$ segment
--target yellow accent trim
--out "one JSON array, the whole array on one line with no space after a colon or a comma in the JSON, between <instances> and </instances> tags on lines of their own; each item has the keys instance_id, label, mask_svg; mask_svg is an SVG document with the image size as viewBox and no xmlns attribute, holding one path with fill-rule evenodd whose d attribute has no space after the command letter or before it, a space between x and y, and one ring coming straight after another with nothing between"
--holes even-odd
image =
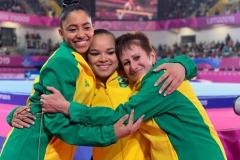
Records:
<instances>
[{"instance_id":1,"label":"yellow accent trim","mask_svg":"<svg viewBox=\"0 0 240 160\"><path fill-rule=\"evenodd\" d=\"M176 152L172 145L168 136L165 131L162 130L154 120L155 119L151 119L142 124L141 128L140 129L141 134L146 138L148 142L148 146L149 150L146 152L149 152L151 156L151 159L156 160L165 160L169 159L174 160L178 160L178 157Z\"/></svg>"},{"instance_id":2,"label":"yellow accent trim","mask_svg":"<svg viewBox=\"0 0 240 160\"><path fill-rule=\"evenodd\" d=\"M140 160L152 160L149 158L147 158L146 153L144 153L141 145L139 144L143 142L144 137L138 132L136 132L136 133L129 136L121 139L117 141L118 142L107 147L94 147L93 150L93 159L96 160L135 160L133 159ZM121 103L123 103L127 101L129 96L131 95L131 89L128 87L119 87L119 83L118 79L119 75L116 71L108 78L106 84L102 83L101 81L97 80L97 84L95 92L95 95L92 102L92 106L108 106L109 108L116 109L117 106Z\"/></svg>"},{"instance_id":3,"label":"yellow accent trim","mask_svg":"<svg viewBox=\"0 0 240 160\"><path fill-rule=\"evenodd\" d=\"M168 136L158 125L153 119L147 121L142 124L139 130L143 136L140 141L142 148L144 151L145 156L149 157L149 159L154 160L166 160L164 159L178 160L178 157L176 152L172 145ZM141 84L143 77L132 87L133 91L132 95L136 94L141 86Z\"/></svg>"},{"instance_id":4,"label":"yellow accent trim","mask_svg":"<svg viewBox=\"0 0 240 160\"><path fill-rule=\"evenodd\" d=\"M90 105L92 101L94 94L94 93L96 86L96 79L94 74L92 70L86 61L79 53L75 52L73 52L73 54L78 62L78 63L77 67L80 73L76 82L76 88L75 93L73 99L75 102L79 102L86 105Z\"/></svg>"},{"instance_id":5,"label":"yellow accent trim","mask_svg":"<svg viewBox=\"0 0 240 160\"><path fill-rule=\"evenodd\" d=\"M192 102L200 114L203 118L204 123L209 127L210 133L216 142L219 146L220 147L225 159L227 159L226 156L224 149L216 131L207 114L204 108L198 99L195 92L191 86L189 82L190 81L184 81L177 89L180 93L184 95L188 100Z\"/></svg>"},{"instance_id":6,"label":"yellow accent trim","mask_svg":"<svg viewBox=\"0 0 240 160\"><path fill-rule=\"evenodd\" d=\"M8 135L3 144L0 155L1 155L3 150L4 150L5 145L7 142L10 136L13 131L14 128L12 128L10 132L9 131Z\"/></svg>"},{"instance_id":7,"label":"yellow accent trim","mask_svg":"<svg viewBox=\"0 0 240 160\"><path fill-rule=\"evenodd\" d=\"M79 74L76 81L76 89L73 97L73 101L79 102L83 104L90 105L91 102L94 94L95 86L95 77L90 67L83 57L78 53L76 52L72 52L75 58L78 63L76 67L77 67L80 73ZM60 139L55 137L53 137L47 147L45 156L45 160L68 160L73 159L75 154L76 148L78 146L73 145L70 145L66 143ZM86 82L90 85L85 86L85 82Z\"/></svg>"},{"instance_id":8,"label":"yellow accent trim","mask_svg":"<svg viewBox=\"0 0 240 160\"><path fill-rule=\"evenodd\" d=\"M77 146L68 144L66 143L60 139L56 137L53 137L48 145L46 149L46 151L45 155L44 160L66 160L73 159L74 157Z\"/></svg>"}]
</instances>

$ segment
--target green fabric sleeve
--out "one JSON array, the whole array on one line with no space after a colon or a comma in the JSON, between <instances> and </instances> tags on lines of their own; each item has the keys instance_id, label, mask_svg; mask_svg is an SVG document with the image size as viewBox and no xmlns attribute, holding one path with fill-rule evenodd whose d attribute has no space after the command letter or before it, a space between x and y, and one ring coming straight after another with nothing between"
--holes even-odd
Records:
<instances>
[{"instance_id":1,"label":"green fabric sleeve","mask_svg":"<svg viewBox=\"0 0 240 160\"><path fill-rule=\"evenodd\" d=\"M103 146L109 145L116 142L116 138L113 126L111 125L107 126L103 126L87 127L82 124L75 124L70 122L69 118L65 117L62 113L57 113L53 114L47 113L49 114L44 114L44 126L47 131L57 137L70 144L80 145ZM66 59L62 58L58 58L51 61L41 70L40 75L40 82L33 87L40 93L45 93L50 94L46 92L46 87L49 86L54 87L60 91L67 100L72 100L75 91L75 87L76 79L78 75L78 71L74 63Z\"/></svg>"},{"instance_id":2,"label":"green fabric sleeve","mask_svg":"<svg viewBox=\"0 0 240 160\"><path fill-rule=\"evenodd\" d=\"M69 113L71 121L76 122L83 122L87 125L107 125L115 123L119 118L126 114L130 113L133 108L134 110L134 120L138 119L140 116L145 115L144 119L147 120L173 106L175 102L173 97L177 95L177 91L175 91L171 94L167 96L163 96L162 94L158 94L158 87L153 87L154 82L163 74L163 71L157 72L150 71L144 78L142 82L142 87L136 95L130 97L129 101L124 104L119 105L115 111L110 109L106 109L105 107L96 107L92 108L85 106L81 104L72 102L69 108ZM158 63L154 66L157 66L167 61L163 60ZM93 114L96 116L89 116ZM159 85L161 86L164 82Z\"/></svg>"},{"instance_id":3,"label":"green fabric sleeve","mask_svg":"<svg viewBox=\"0 0 240 160\"><path fill-rule=\"evenodd\" d=\"M194 61L189 57L185 55L180 55L182 56L177 56L170 60L170 62L176 63L180 63L185 69L186 73L185 74L185 79L189 80L193 78L197 75L197 67Z\"/></svg>"},{"instance_id":4,"label":"green fabric sleeve","mask_svg":"<svg viewBox=\"0 0 240 160\"><path fill-rule=\"evenodd\" d=\"M152 82L156 76L161 76L163 72L158 73L160 74L155 73L151 73L151 74L150 78L148 74L143 82L143 85L141 89L137 95L130 98L129 102L123 105L120 105L117 109L115 113L114 110L107 108L96 107L89 109L89 107L72 102L69 108L70 117L71 121L76 122L83 122L87 125L92 125L111 124L113 123L122 116L129 113L131 109L135 109L135 117L139 117L143 114L145 115L145 119L149 119L157 113L156 110L158 111L159 107L155 108L156 107L138 107L139 105L142 106L141 103L146 104L149 100L150 95L154 95L159 98L159 102L163 99L169 98L173 96L168 95L167 97L157 94L158 92L158 88L151 86L155 86ZM179 63L183 65L186 71L186 79L192 79L195 75L196 77L197 69L196 65L192 59L187 56L183 55L179 56L177 56L173 59L166 59L160 60L160 63L157 63L155 66L161 65L163 63L168 63L170 62L175 63ZM151 91L154 90L154 92L149 93L149 91ZM90 115L94 114L95 116L93 117ZM163 81L160 85L160 88L163 83ZM156 77L154 81L157 81ZM79 105L81 106L83 107L79 107ZM153 93L155 92L156 94Z\"/></svg>"},{"instance_id":5,"label":"green fabric sleeve","mask_svg":"<svg viewBox=\"0 0 240 160\"><path fill-rule=\"evenodd\" d=\"M20 109L20 106L19 106L15 108L8 114L8 115L6 119L7 123L11 126L12 126L12 122L13 116L15 112L19 107Z\"/></svg>"},{"instance_id":6,"label":"green fabric sleeve","mask_svg":"<svg viewBox=\"0 0 240 160\"><path fill-rule=\"evenodd\" d=\"M48 129L51 129L51 133L57 137L69 144L87 146L107 146L112 144L116 142L117 140L113 126L113 125L93 126L88 126L81 124L77 123L73 123L68 120L69 121L62 121L57 123L48 123Z\"/></svg>"},{"instance_id":7,"label":"green fabric sleeve","mask_svg":"<svg viewBox=\"0 0 240 160\"><path fill-rule=\"evenodd\" d=\"M78 123L82 123L85 125L99 125L108 124L112 124L114 123L112 118L113 118L115 112L112 108L106 107L90 107L76 102L72 102L70 103L69 112L70 120L73 122ZM93 115L95 116L92 116ZM107 121L109 122L106 122Z\"/></svg>"}]
</instances>

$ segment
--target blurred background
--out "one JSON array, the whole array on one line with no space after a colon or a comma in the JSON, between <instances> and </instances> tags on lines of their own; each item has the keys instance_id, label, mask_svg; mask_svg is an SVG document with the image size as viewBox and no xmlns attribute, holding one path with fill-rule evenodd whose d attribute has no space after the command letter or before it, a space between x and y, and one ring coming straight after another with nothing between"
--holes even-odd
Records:
<instances>
[{"instance_id":1,"label":"blurred background","mask_svg":"<svg viewBox=\"0 0 240 160\"><path fill-rule=\"evenodd\" d=\"M78 0L90 10L93 18L95 28L102 28L110 30L117 36L121 35L122 33L134 31L142 31L149 37L151 42L156 49L159 58L171 58L178 55L185 54L192 58L196 63L198 67L198 74L191 82L199 98L206 109L217 130L226 150L229 159L240 160L240 154L238 151L240 148L240 118L233 112L232 108L236 97L240 95L240 0ZM44 63L57 47L61 39L58 33L58 26L59 22L58 17L61 11L62 0L0 0L0 112L0 148L10 128L6 123L5 119L10 110L17 105L24 105L27 98L30 93L33 79L39 74L39 70ZM91 155L90 148L83 148L79 150L75 159L88 159Z\"/></svg>"}]
</instances>

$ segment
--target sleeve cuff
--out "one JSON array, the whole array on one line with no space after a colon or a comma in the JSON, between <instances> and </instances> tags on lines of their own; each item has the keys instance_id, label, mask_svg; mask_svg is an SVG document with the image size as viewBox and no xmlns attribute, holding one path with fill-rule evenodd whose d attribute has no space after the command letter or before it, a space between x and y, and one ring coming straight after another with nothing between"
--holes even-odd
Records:
<instances>
[{"instance_id":1,"label":"sleeve cuff","mask_svg":"<svg viewBox=\"0 0 240 160\"><path fill-rule=\"evenodd\" d=\"M86 117L87 117L86 115L88 114L86 109L84 108L86 107L80 104L75 102L71 102L69 108L68 107L70 121L84 124L87 124L88 120Z\"/></svg>"},{"instance_id":2,"label":"sleeve cuff","mask_svg":"<svg viewBox=\"0 0 240 160\"><path fill-rule=\"evenodd\" d=\"M185 69L185 76L186 78L184 79L188 79L188 80L194 77L194 75L195 77L197 72L197 68L196 66L192 60L193 59L191 59L185 55L180 55L182 56L177 56L173 59L170 61L173 63L178 63L182 65Z\"/></svg>"},{"instance_id":3,"label":"sleeve cuff","mask_svg":"<svg viewBox=\"0 0 240 160\"><path fill-rule=\"evenodd\" d=\"M7 123L11 126L12 126L12 122L13 116L16 110L22 106L18 106L12 110L8 115L6 119Z\"/></svg>"},{"instance_id":4,"label":"sleeve cuff","mask_svg":"<svg viewBox=\"0 0 240 160\"><path fill-rule=\"evenodd\" d=\"M105 131L103 132L105 133L101 134L105 136L103 137L109 139L109 144L107 145L113 144L117 142L117 139L113 125L109 125L111 126L102 126L106 129L102 129Z\"/></svg>"}]
</instances>

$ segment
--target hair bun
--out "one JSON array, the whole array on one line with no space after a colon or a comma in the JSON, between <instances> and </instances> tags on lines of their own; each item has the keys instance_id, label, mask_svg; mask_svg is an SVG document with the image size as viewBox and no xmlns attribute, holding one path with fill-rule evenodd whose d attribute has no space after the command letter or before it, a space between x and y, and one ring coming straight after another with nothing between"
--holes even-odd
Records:
<instances>
[{"instance_id":1,"label":"hair bun","mask_svg":"<svg viewBox=\"0 0 240 160\"><path fill-rule=\"evenodd\" d=\"M63 8L65 8L70 5L79 3L80 0L63 0L62 5Z\"/></svg>"}]
</instances>

